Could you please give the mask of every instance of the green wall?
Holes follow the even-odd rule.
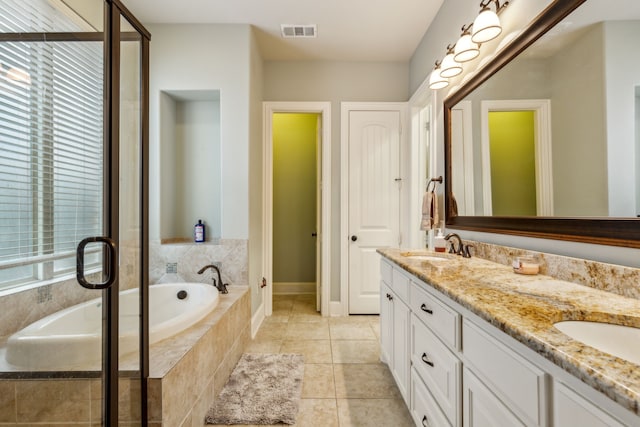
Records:
[[[317,146],[318,114],[275,113],[273,117],[273,282],[316,282],[316,239],[312,235],[316,230]]]
[[[491,173],[492,202],[493,216],[536,216],[535,148],[534,129],[534,111],[510,111],[506,112],[489,112],[489,126]]]

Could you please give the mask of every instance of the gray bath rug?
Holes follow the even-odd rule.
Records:
[[[283,423],[288,424],[294,424],[298,410],[301,393],[304,370],[304,360],[302,355],[296,354],[252,354],[244,353],[240,359],[223,389],[206,416],[206,423],[211,424],[246,424],[263,425]]]

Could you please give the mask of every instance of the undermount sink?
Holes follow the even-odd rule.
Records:
[[[566,335],[582,343],[630,362],[640,365],[640,328],[613,324],[588,321],[562,321],[554,324],[556,328]]]
[[[407,252],[402,252],[401,256],[412,259],[426,261],[433,261],[437,262],[446,261],[450,261],[456,259],[456,256],[445,253],[432,252],[418,251],[411,251]]]

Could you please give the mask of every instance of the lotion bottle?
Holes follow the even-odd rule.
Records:
[[[445,237],[442,232],[442,229],[439,228],[435,237],[434,238],[434,250],[437,252],[445,252],[446,250],[446,242]]]
[[[194,230],[194,241],[197,243],[201,243],[205,241],[205,226],[202,222],[202,220],[198,220],[198,223],[195,225]]]

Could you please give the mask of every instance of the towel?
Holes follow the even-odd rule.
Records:
[[[423,196],[422,213],[422,217],[420,229],[423,230],[430,230],[436,228],[439,222],[438,211],[438,205],[437,194],[433,191],[426,191]]]

